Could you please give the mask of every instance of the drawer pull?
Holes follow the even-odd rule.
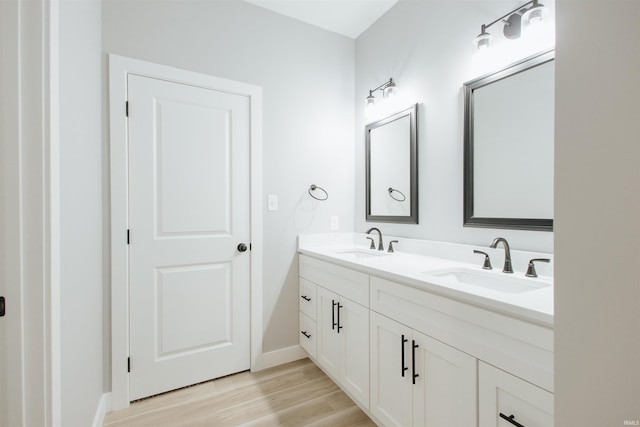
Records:
[[[401,376],[404,377],[405,375],[405,371],[409,370],[407,369],[409,368],[405,366],[405,346],[404,344],[408,341],[405,337],[405,335],[402,335],[401,338]]]
[[[306,296],[307,295],[301,295],[301,298],[308,302],[311,301],[311,298]]]
[[[524,425],[519,423],[514,420],[515,416],[513,415],[507,416],[502,413],[499,413],[499,416],[517,427],[525,427]]]
[[[301,331],[301,332],[306,338],[310,339],[311,337],[312,336],[305,331]]]

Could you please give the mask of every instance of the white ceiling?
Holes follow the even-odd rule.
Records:
[[[398,0],[244,0],[250,3],[296,19],[355,39],[380,17],[392,7]]]

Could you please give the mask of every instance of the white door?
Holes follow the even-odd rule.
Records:
[[[341,356],[340,339],[341,338],[337,331],[338,324],[337,319],[337,313],[339,301],[339,296],[319,286],[316,290],[317,308],[316,312],[317,318],[317,361],[323,368],[337,379],[340,375],[340,360]]]
[[[443,343],[413,330],[413,339],[418,346],[415,350],[417,379],[413,391],[413,426],[446,427],[472,427],[477,425],[477,359]]]
[[[147,77],[128,75],[129,142],[130,306],[130,401],[247,369],[250,365],[250,255],[238,249],[240,243],[250,244],[250,122],[248,97]]]
[[[339,306],[339,321],[342,353],[341,378],[345,387],[358,402],[367,409],[369,408],[369,309],[347,299],[341,296]]]
[[[375,417],[382,421],[385,426],[412,426],[412,348],[412,329],[372,311],[370,312],[371,372],[370,410]]]

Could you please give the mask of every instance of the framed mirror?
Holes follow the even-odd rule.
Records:
[[[409,108],[378,121],[369,124],[365,126],[366,172],[366,221],[405,223],[418,224],[417,161],[417,144],[416,121],[417,103]]]
[[[464,225],[474,227],[504,228],[553,231],[554,100],[554,51],[547,51],[524,60],[493,73],[468,82],[464,84]]]

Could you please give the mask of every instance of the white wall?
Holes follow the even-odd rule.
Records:
[[[551,27],[551,38],[530,43],[525,40],[507,41],[500,34],[503,25],[497,24],[488,30],[494,34],[495,45],[489,57],[480,62],[472,54],[472,41],[479,32],[481,24],[486,24],[524,3],[516,0],[487,1],[427,1],[401,0],[356,40],[355,126],[356,144],[356,201],[355,214],[357,232],[377,225],[385,234],[440,241],[488,246],[495,237],[502,236],[508,239],[513,249],[553,252],[553,233],[497,229],[463,228],[463,83],[487,72],[528,56],[553,43]],[[364,125],[417,102],[419,103],[418,122],[419,225],[405,225],[365,222],[364,141]],[[364,100],[369,91],[391,77],[398,85],[398,96],[375,114],[365,116]],[[553,21],[554,1],[544,1],[551,9],[550,17]]]
[[[59,70],[59,205],[60,239],[59,269],[60,279],[60,317],[61,414],[62,426],[91,426],[100,399],[104,391],[103,370],[103,333],[102,202],[102,183],[101,24],[101,6],[99,0],[61,1],[59,5]]]
[[[555,388],[556,426],[609,426],[636,425],[640,420],[640,281],[638,271],[640,253],[640,47],[640,2],[628,0],[596,1],[559,1],[557,14],[556,106],[555,257]]]
[[[263,352],[298,345],[296,235],[305,232],[329,232],[331,215],[339,215],[341,231],[353,231],[353,123],[354,41],[285,17],[241,1],[195,1],[189,0],[153,2],[138,0],[106,0],[103,4],[103,51],[257,85],[263,87],[264,249],[264,333]],[[311,183],[323,187],[330,193],[327,202],[313,202],[306,193]],[[266,195],[279,195],[279,211],[266,212]]]

